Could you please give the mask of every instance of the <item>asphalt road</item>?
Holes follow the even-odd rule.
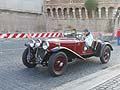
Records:
[[[50,77],[52,76],[48,73],[47,68],[42,68],[42,67],[38,65],[36,68],[30,69],[26,68],[22,63],[21,56],[22,58],[22,54],[25,48],[24,43],[27,41],[25,40],[0,40],[0,90],[49,90],[59,86],[70,81],[74,80],[96,72],[107,68],[117,64],[120,64],[120,46],[118,46],[115,44],[113,44],[114,51],[112,53],[111,60],[106,64],[101,64],[99,58],[94,57],[87,59],[89,60],[85,62],[81,61],[77,61],[69,64],[66,72],[64,75],[57,77]]]

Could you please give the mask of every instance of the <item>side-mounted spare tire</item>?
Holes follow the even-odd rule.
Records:
[[[58,53],[53,53],[50,57],[48,61],[48,70],[52,76],[58,76],[62,75],[65,71],[67,67],[68,59],[67,55],[63,52],[56,52]]]
[[[27,61],[28,50],[30,49],[26,48],[25,51],[23,52],[23,55],[22,55],[22,61],[25,66],[29,68],[34,68],[36,66],[36,63],[35,62],[31,62],[31,63]],[[33,58],[33,59],[35,59]],[[32,60],[31,60],[32,61]],[[34,60],[33,61],[34,61]]]
[[[110,47],[106,45],[107,46],[104,46],[101,52],[100,61],[101,59],[102,64],[104,64],[108,63],[111,56],[111,48]]]

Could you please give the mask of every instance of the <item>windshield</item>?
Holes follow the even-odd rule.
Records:
[[[75,30],[67,30],[65,31],[64,32],[64,37],[75,38],[82,39],[82,35],[83,37],[82,32]]]

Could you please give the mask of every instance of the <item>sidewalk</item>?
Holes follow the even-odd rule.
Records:
[[[90,75],[88,76],[86,76],[82,78],[69,82],[61,86],[55,88],[52,90],[120,90],[120,65],[115,65],[117,66],[114,66],[104,70],[98,72]]]

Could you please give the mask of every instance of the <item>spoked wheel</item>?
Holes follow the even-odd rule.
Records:
[[[27,59],[28,51],[29,49],[27,47],[23,53],[22,60],[24,65],[29,68],[34,68],[36,65],[34,55],[33,58],[30,59],[33,59],[29,61],[31,61],[30,63]]]
[[[102,63],[103,64],[107,63],[109,61],[111,54],[111,50],[109,46],[105,46],[103,49],[102,54],[100,58],[100,59]]]
[[[59,53],[52,54],[48,62],[48,69],[51,75],[54,76],[58,76],[62,75],[65,71],[67,66],[68,60],[68,59],[65,53],[61,52],[57,52]]]

